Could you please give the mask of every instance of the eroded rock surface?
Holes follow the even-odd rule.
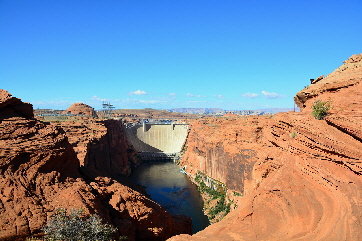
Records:
[[[334,72],[297,94],[296,100],[302,108],[302,112],[279,113],[271,117],[264,116],[237,118],[212,118],[195,121],[192,125],[187,144],[187,150],[181,162],[187,172],[193,177],[199,170],[212,177],[225,183],[230,190],[235,190],[243,193],[244,197],[236,197],[238,207],[230,213],[221,221],[192,236],[182,235],[173,237],[169,240],[362,240],[362,121],[362,87],[360,81],[362,77],[361,55],[354,55]],[[311,107],[316,99],[330,101],[333,107],[328,116],[323,120],[316,120],[311,114]]]
[[[121,166],[118,170],[114,165],[124,157],[127,157],[127,150],[121,149],[126,146],[121,144],[118,136],[111,131],[118,131],[114,122],[96,123],[100,130],[91,137],[92,127],[86,130],[86,123],[78,124],[78,131],[68,131],[67,134],[61,126],[46,124],[35,119],[30,119],[29,105],[23,103],[18,99],[12,97],[7,91],[1,90],[0,95],[1,99],[0,140],[0,240],[14,240],[18,238],[24,238],[41,232],[41,228],[49,218],[56,208],[84,208],[87,213],[97,213],[105,220],[118,228],[118,235],[127,236],[129,240],[164,240],[177,233],[180,227],[175,228],[175,223],[179,224],[181,219],[175,219],[160,206],[140,193],[107,176],[107,170],[114,168],[117,172],[125,169]],[[98,158],[103,157],[86,153],[85,149],[97,151],[92,146],[92,142],[98,142],[103,153],[116,156],[105,160],[110,162],[101,167],[102,162]],[[87,174],[79,173],[80,159],[86,167]],[[126,154],[118,154],[108,150],[119,144],[118,152],[125,152]],[[72,139],[74,133],[78,133],[77,138]],[[184,226],[183,232],[188,229]],[[186,219],[183,224],[187,223]]]
[[[335,92],[341,89],[356,85],[362,81],[361,73],[362,69],[362,54],[357,54],[352,56],[344,62],[344,64],[335,70],[327,76],[323,78],[317,78],[315,82],[297,93],[294,99],[298,107],[302,109],[306,107],[305,102],[310,99],[315,98],[321,94],[327,92]]]

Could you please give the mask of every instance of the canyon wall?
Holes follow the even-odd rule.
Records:
[[[362,79],[361,54],[353,56],[334,72],[298,93],[295,99],[302,111],[281,113],[272,116],[211,118],[199,120],[191,123],[191,130],[187,143],[187,150],[180,163],[191,177],[195,177],[199,171],[226,184],[230,193],[234,190],[242,193],[243,197],[233,197],[238,206],[221,221],[192,236],[186,235],[174,236],[170,240],[182,240],[362,240],[362,112]],[[324,120],[317,120],[311,114],[315,100],[330,101],[332,108]]]
[[[191,233],[190,220],[184,216],[173,217],[160,206],[140,193],[121,183],[120,179],[112,178],[113,174],[119,173],[128,174],[134,151],[128,147],[118,121],[97,122],[85,119],[61,124],[51,124],[39,121],[33,118],[32,106],[12,96],[6,90],[0,90],[0,240],[8,240],[23,239],[32,235],[41,234],[41,228],[54,212],[56,208],[83,208],[87,214],[97,213],[107,222],[118,228],[117,236],[127,236],[127,240],[164,240],[175,234],[184,232]]]
[[[126,135],[121,126],[121,121],[113,120],[106,120],[102,121],[89,118],[74,117],[77,119],[72,121],[56,122],[51,124],[59,126],[66,132],[69,141],[77,154],[78,159],[80,162],[81,170],[92,176],[102,175],[111,177],[126,176],[130,174],[132,165],[138,165],[141,160],[138,156],[136,151],[131,147],[126,136]]]

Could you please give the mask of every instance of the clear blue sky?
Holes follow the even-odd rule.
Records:
[[[310,83],[309,79],[328,74],[339,66],[350,56],[362,52],[362,0],[337,1],[324,0],[262,0],[258,1],[244,0],[115,0],[0,0],[0,88],[8,90],[12,95],[33,104],[35,108],[65,109],[75,102],[82,102],[99,109],[103,100],[107,100],[117,108],[154,108],[158,109],[188,107],[222,108],[228,110],[257,109],[275,107],[293,107],[293,95]]]

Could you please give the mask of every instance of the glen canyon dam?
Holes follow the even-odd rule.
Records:
[[[153,109],[130,113],[120,109],[118,115],[102,117],[102,111],[94,112],[94,108],[77,102],[62,114],[59,110],[34,110],[32,105],[12,96],[8,91],[0,88],[0,240],[40,240],[44,235],[44,229],[59,208],[83,210],[85,216],[95,214],[115,228],[114,239],[135,241],[140,240],[198,241],[203,240],[362,240],[362,54],[356,54],[345,60],[341,66],[327,76],[318,77],[295,95],[294,100],[300,111],[281,112],[273,115],[219,115],[194,118],[165,111],[158,115]],[[197,219],[184,214],[173,213],[166,208],[173,206],[190,207],[184,204],[191,191],[200,196],[200,209],[211,225],[192,233],[192,225]],[[162,205],[149,197],[144,184],[152,184],[151,188],[165,184],[173,185],[161,188],[160,196],[172,201],[172,205]],[[138,183],[129,179],[140,166],[145,173],[155,172],[157,179]],[[168,175],[167,179],[160,178],[163,173],[154,167],[160,163],[165,164],[163,170],[174,168],[177,174]],[[321,119],[316,117],[316,110],[323,114]],[[316,108],[318,103],[328,108]],[[185,188],[196,184],[195,189]]]
[[[188,132],[188,124],[174,124],[176,123],[167,124],[151,123],[153,124],[143,122],[143,124],[139,124],[125,125],[125,128],[128,139],[133,146],[140,154],[143,160],[169,159],[173,159],[179,157],[181,151],[186,139]]]

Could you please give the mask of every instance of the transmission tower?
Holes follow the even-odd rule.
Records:
[[[114,106],[110,104],[110,102],[103,101],[103,116],[106,118],[110,118],[112,115],[112,111],[115,107]]]

